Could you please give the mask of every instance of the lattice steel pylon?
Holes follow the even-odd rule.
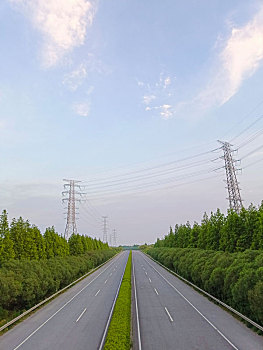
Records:
[[[62,181],[66,182],[64,185],[64,192],[63,190],[62,195],[64,197],[61,202],[68,202],[67,207],[67,214],[67,218],[64,236],[67,240],[72,234],[77,234],[76,215],[79,214],[75,211],[78,210],[77,205],[76,207],[76,202],[81,202],[81,198],[80,197],[84,194],[81,190],[81,186],[78,184],[82,181],[74,180],[69,180],[65,179]],[[78,189],[78,191],[75,190]]]
[[[226,172],[226,179],[227,187],[229,198],[228,197],[230,209],[232,209],[236,212],[239,213],[243,206],[240,192],[239,183],[237,179],[237,170],[241,170],[236,168],[235,163],[239,162],[239,160],[235,160],[232,155],[234,151],[231,148],[232,145],[230,143],[221,141],[217,141],[222,144],[221,150],[222,149],[224,153],[224,155],[220,158],[224,159],[225,165],[224,167]]]
[[[113,240],[112,238],[113,242],[113,246],[117,246],[117,240],[116,233],[116,229],[113,229],[113,234],[112,232]]]
[[[106,216],[102,216],[103,222],[103,242],[106,243],[108,242],[107,235],[107,221],[108,217]]]

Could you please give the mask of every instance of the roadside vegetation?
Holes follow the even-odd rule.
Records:
[[[131,346],[131,340],[130,336],[131,330],[131,277],[132,255],[131,250],[130,252],[128,260],[122,282],[117,300],[114,309],[107,336],[104,347],[104,350],[129,350]]]
[[[49,259],[55,257],[63,257],[71,255],[80,255],[92,250],[96,250],[109,249],[108,244],[84,235],[75,234],[70,237],[68,241],[61,235],[55,232],[55,227],[48,227],[42,235],[38,227],[22,219],[22,216],[18,219],[13,219],[9,226],[6,209],[4,210],[0,216],[0,266],[7,261],[14,259],[19,260],[34,260]]]
[[[209,216],[205,213],[201,224],[195,223],[191,226],[189,222],[183,225],[175,225],[174,229],[170,228],[170,232],[162,239],[158,239],[154,246],[149,247],[146,245],[139,247],[145,252],[164,265],[196,285],[237,310],[254,321],[263,326],[263,207],[263,203],[257,208],[251,205],[248,209],[243,208],[239,215],[230,209],[225,217],[219,210]]]
[[[210,250],[217,250],[229,252],[241,252],[247,249],[259,250],[263,250],[263,201],[262,204],[257,208],[251,205],[246,209],[243,207],[239,215],[231,209],[226,216],[221,213],[219,209],[215,213],[211,213],[210,217],[205,213],[201,222],[201,224],[195,223],[191,226],[189,222],[182,225],[175,225],[175,228],[170,227],[170,232],[162,239],[158,239],[154,247],[167,247],[190,248],[196,248]]]
[[[21,217],[17,220],[14,218],[9,226],[5,209],[0,217],[0,326],[7,322],[38,303],[56,292],[115,255],[120,249],[108,248],[108,244],[103,243],[99,240],[77,234],[71,236],[68,241],[63,237],[55,232],[54,227],[47,228],[43,235],[35,225],[31,225],[28,221],[24,221]]]

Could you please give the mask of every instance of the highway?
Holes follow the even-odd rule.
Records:
[[[199,293],[153,261],[144,254],[137,251],[133,251],[133,277],[134,289],[133,300],[135,305],[133,310],[134,346],[133,350],[141,349],[146,350],[169,350],[173,349],[178,350],[263,350],[263,337],[260,337],[231,315]],[[137,309],[138,313],[136,313],[136,300],[137,302]]]
[[[37,311],[22,322],[15,326],[6,333],[0,337],[0,349],[3,350],[72,350],[96,350],[100,348],[103,335],[120,281],[122,275],[130,252],[126,251],[118,255],[96,271],[56,298]]]

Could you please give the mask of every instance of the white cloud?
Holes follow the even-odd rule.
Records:
[[[172,106],[170,105],[165,104],[160,107],[161,109],[160,115],[161,115],[163,119],[168,119],[172,117],[173,115],[173,111],[171,110]]]
[[[41,32],[43,36],[42,58],[44,67],[49,67],[53,66],[68,52],[84,43],[86,35],[87,27],[91,26],[95,15],[97,4],[97,0],[85,1],[87,0],[9,0],[9,2],[15,6],[29,17],[34,26]]]
[[[174,114],[175,113],[172,105],[164,104],[160,106],[155,106],[151,107],[147,106],[145,109],[145,111],[151,111],[155,110],[159,111],[159,113],[162,118],[167,120],[168,119],[172,118]]]
[[[263,59],[263,5],[258,13],[245,25],[241,27],[233,27],[230,36],[222,43],[222,47],[214,64],[213,75],[212,77],[204,89],[198,94],[194,100],[194,103],[198,103],[202,109],[207,109],[216,106],[220,106],[227,102],[230,98],[236,94],[241,86],[243,81],[253,75],[260,66]]]
[[[78,103],[73,106],[73,109],[75,113],[81,116],[87,117],[89,115],[90,111],[90,104],[86,102],[82,103]]]
[[[169,75],[165,75],[161,72],[157,81],[153,83],[147,83],[137,80],[137,85],[146,91],[143,97],[143,104],[146,105],[145,112],[154,111],[159,114],[162,119],[169,119],[173,117],[175,113],[174,104],[174,95],[175,89],[174,84],[175,78],[173,78]]]
[[[143,98],[143,100],[144,104],[149,105],[152,101],[156,99],[156,96],[154,95],[145,95]]]
[[[165,78],[164,81],[164,88],[165,88],[171,84],[171,79],[169,76]]]
[[[63,82],[63,84],[67,86],[70,90],[74,91],[82,84],[85,79],[87,75],[87,70],[86,65],[82,63],[76,69],[69,73],[65,75]]]

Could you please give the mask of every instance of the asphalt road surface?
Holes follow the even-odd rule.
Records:
[[[235,349],[242,350],[263,350],[263,338],[257,335],[227,312],[207,299],[192,288],[173,275],[142,253],[133,251],[133,265],[137,298],[133,298],[138,307],[138,314],[136,318],[136,307],[133,308],[134,320],[134,350],[140,349],[147,350],[225,350],[231,350]]]
[[[127,261],[129,252],[123,252],[114,258],[99,269],[33,314],[0,337],[0,350],[59,350],[95,350],[99,349],[105,328],[120,281],[122,275]]]

